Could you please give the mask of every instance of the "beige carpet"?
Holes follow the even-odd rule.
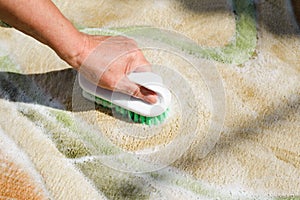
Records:
[[[161,74],[173,95],[169,118],[161,125],[150,127],[128,122],[113,114],[110,110],[99,107],[83,99],[76,80],[77,73],[61,60],[47,47],[11,28],[0,28],[0,199],[225,199],[270,199],[299,198],[300,192],[300,33],[291,2],[286,0],[242,1],[218,0],[176,0],[104,1],[100,0],[82,1],[65,1],[55,0],[56,4],[62,11],[80,30],[94,34],[127,34],[137,38],[141,46],[158,45],[163,48],[173,48],[173,52],[152,48],[142,50],[150,62],[165,67],[154,67],[154,71]],[[117,170],[130,164],[144,173],[128,173]],[[146,163],[136,158],[138,153],[148,156],[153,162]],[[129,154],[112,163],[108,161],[123,151]],[[169,149],[163,150],[177,138],[181,139]],[[223,124],[221,131],[210,128]],[[186,136],[195,133],[192,139]],[[217,75],[211,73],[215,68]],[[184,36],[195,42],[189,42]]]

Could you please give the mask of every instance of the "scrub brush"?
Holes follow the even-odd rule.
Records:
[[[156,104],[150,104],[145,102],[141,100],[119,92],[115,92],[96,86],[83,77],[79,72],[79,82],[80,86],[83,90],[82,95],[87,99],[103,106],[103,107],[113,109],[123,117],[131,120],[136,123],[140,123],[148,125],[157,125],[163,122],[167,117],[169,109],[168,108],[171,102],[171,93],[163,84],[162,78],[158,75],[154,73],[150,72],[134,72],[128,75],[129,80],[149,89],[157,93],[158,98]]]

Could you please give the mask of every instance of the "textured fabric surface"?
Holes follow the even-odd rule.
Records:
[[[0,28],[0,199],[191,199],[297,199],[300,192],[300,34],[296,19],[299,9],[298,1],[276,0],[253,1],[249,0],[201,0],[176,0],[104,1],[100,0],[82,1],[65,1],[55,0],[56,4],[69,19],[83,32],[109,35],[124,34],[132,37],[143,36],[146,44],[159,44],[161,48],[172,48],[181,55],[155,49],[143,49],[144,54],[151,63],[168,67],[164,68],[155,68],[169,85],[174,95],[170,115],[165,123],[157,127],[146,127],[123,120],[108,109],[97,106],[83,99],[77,81],[77,73],[57,57],[52,50],[19,32],[11,28]],[[197,132],[189,148],[182,155],[165,167],[155,171],[139,173],[131,173],[119,171],[107,163],[105,159],[119,154],[123,149],[129,156],[118,159],[117,163],[133,164],[141,168],[154,166],[155,160],[166,160],[184,148],[184,141],[173,151],[153,156],[153,162],[146,163],[134,157],[136,152],[147,152],[170,143],[177,137],[194,131]],[[214,66],[221,78],[225,96],[219,104],[223,106],[226,112],[220,136],[211,149],[205,151],[213,141],[209,141],[209,130],[211,123],[218,123],[214,113],[222,115],[222,110],[214,110],[210,88],[205,80],[213,81],[215,77],[200,75],[186,58],[191,58],[206,70]],[[187,101],[186,110],[181,109]],[[141,39],[139,45],[145,45]]]

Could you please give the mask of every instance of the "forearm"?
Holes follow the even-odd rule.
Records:
[[[4,21],[19,30],[31,36],[52,48],[60,57],[68,62],[75,67],[77,65],[73,59],[78,55],[83,47],[84,43],[84,38],[80,32],[66,19],[58,9],[52,2],[51,0],[0,0],[0,19]]]

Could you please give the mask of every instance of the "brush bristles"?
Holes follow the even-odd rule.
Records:
[[[167,118],[169,109],[168,108],[165,112],[158,116],[152,117],[143,116],[128,110],[114,104],[106,100],[100,98],[86,92],[87,91],[82,91],[86,94],[83,96],[87,96],[88,94],[89,98],[87,99],[94,99],[94,102],[106,108],[114,109],[117,113],[118,113],[124,118],[130,119],[132,121],[136,123],[140,123],[145,124],[150,126],[153,125],[157,125],[161,123]]]

